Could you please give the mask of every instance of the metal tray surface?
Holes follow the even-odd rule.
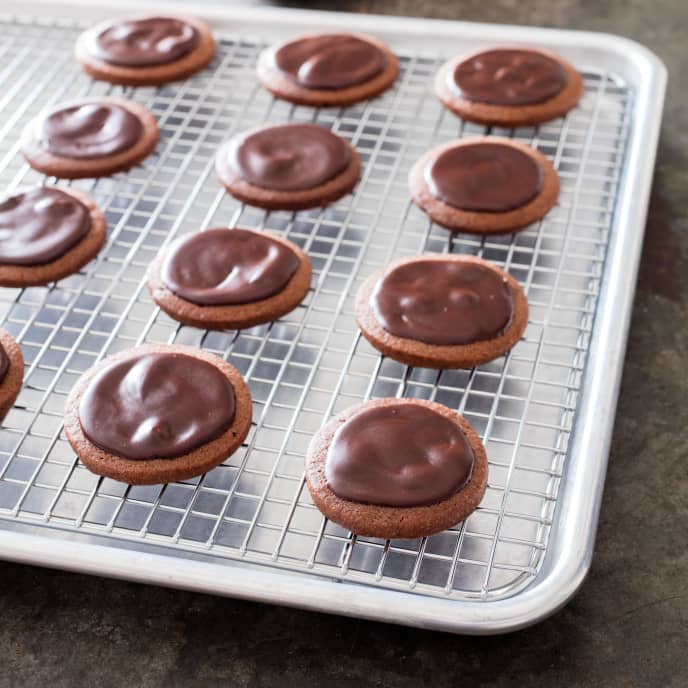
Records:
[[[99,256],[78,274],[44,288],[0,289],[0,321],[21,343],[26,361],[24,389],[0,429],[0,554],[9,559],[389,621],[467,633],[496,633],[528,625],[555,611],[577,590],[590,564],[645,218],[666,77],[660,61],[642,47],[618,37],[550,30],[278,10],[193,8],[212,22],[220,38],[217,58],[209,69],[189,80],[158,88],[120,88],[90,80],[72,58],[73,41],[84,26],[111,13],[103,3],[3,3],[0,84],[0,189],[51,182],[29,168],[18,153],[23,124],[49,104],[88,94],[121,94],[147,105],[160,121],[161,139],[155,154],[127,173],[72,184],[92,194],[107,214],[109,240]],[[77,461],[62,431],[65,397],[78,376],[105,355],[145,342],[178,342],[213,350],[243,371],[254,398],[254,424],[244,447],[222,465],[200,478],[162,486],[132,487],[93,475]],[[480,507],[466,522],[431,538],[392,542],[356,536],[325,520],[312,504],[303,479],[303,455],[311,436],[331,415],[368,398],[392,395],[434,399],[463,413],[483,437],[490,460],[489,488]],[[359,335],[352,312],[355,290],[372,271],[394,258],[425,252],[475,253],[507,269],[527,290],[531,313],[525,337],[507,356],[469,371],[438,371],[407,367],[379,356]],[[314,269],[313,286],[301,307],[275,323],[237,332],[210,333],[176,324],[154,305],[143,283],[144,271],[157,252],[177,235],[221,225],[253,227],[290,238],[310,254]],[[560,203],[542,221],[515,235],[482,239],[437,228],[410,202],[406,176],[421,152],[443,141],[486,133],[510,136],[538,148],[554,162],[563,183]],[[315,121],[353,142],[363,159],[363,175],[353,194],[325,209],[301,212],[264,212],[238,203],[222,191],[212,168],[219,143],[233,133],[264,122]],[[585,76],[585,97],[566,118],[536,127],[502,130],[465,123],[442,108],[432,93],[432,76],[445,59],[460,51],[503,42],[548,46],[570,58]],[[283,36],[318,28],[372,31],[390,42],[402,60],[396,87],[370,102],[346,108],[312,109],[276,100],[258,85],[253,69],[261,47]],[[120,12],[139,5],[120,2]]]

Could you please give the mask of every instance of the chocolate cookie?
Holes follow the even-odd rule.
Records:
[[[556,54],[542,49],[527,49],[515,47],[493,49],[455,58],[444,64],[437,73],[435,84],[436,94],[446,107],[464,119],[484,124],[511,127],[539,124],[562,116],[577,104],[583,94],[583,79],[572,65]]]
[[[94,78],[116,84],[136,86],[161,84],[187,77],[209,65],[215,54],[215,42],[209,27],[199,20],[191,17],[146,16],[133,18],[108,20],[89,29],[80,35],[75,46],[75,55],[87,73]]]
[[[515,279],[489,262],[474,256],[452,254],[421,256],[398,261],[370,276],[361,287],[356,296],[355,315],[363,336],[382,353],[405,364],[433,368],[470,368],[502,356],[519,341],[527,325],[528,305],[525,294]]]
[[[18,395],[22,385],[24,374],[24,361],[20,346],[6,330],[0,327],[0,419],[1,421],[12,407]]]
[[[372,98],[389,88],[394,82],[399,72],[399,61],[385,44],[374,37],[362,34],[309,34],[292,39],[266,49],[260,54],[257,66],[258,77],[264,87],[278,97],[299,104],[317,106],[343,106]]]
[[[308,292],[311,279],[311,267],[309,257],[295,245],[284,239],[245,229],[220,228],[208,230],[180,238],[151,263],[147,275],[147,285],[155,302],[173,318],[184,324],[210,329],[241,329],[274,320],[296,308]]]
[[[64,426],[68,440],[83,463],[94,473],[132,484],[158,484],[191,478],[210,470],[231,455],[245,439],[251,424],[252,408],[250,392],[240,373],[232,366],[213,354],[190,347],[175,345],[144,345],[109,357],[88,371],[78,380],[67,399]]]
[[[484,234],[508,233],[525,227],[540,219],[557,203],[560,187],[557,172],[544,155],[529,146],[509,139],[497,137],[478,137],[453,141],[426,152],[415,164],[409,176],[410,189],[414,202],[430,216],[433,221],[448,229],[469,233]]]
[[[221,181],[231,195],[243,202],[266,209],[296,210],[322,206],[337,200],[353,189],[359,176],[360,162],[357,152],[348,142],[325,128],[311,124],[291,123],[263,127],[237,136],[223,144],[217,156],[216,169]]]
[[[415,538],[438,533],[466,519],[478,506],[486,490],[488,466],[485,450],[478,435],[463,417],[438,403],[419,399],[386,398],[373,400],[346,410],[329,422],[313,437],[306,455],[305,478],[315,505],[327,518],[359,535],[386,538]]]
[[[96,256],[106,239],[106,222],[103,213],[87,195],[74,189],[44,186],[18,192],[0,201],[0,286],[21,287],[47,284],[74,273]]]
[[[23,133],[22,152],[29,164],[35,169],[45,174],[62,178],[77,178],[105,176],[131,167],[138,163],[153,151],[158,141],[158,127],[154,115],[142,105],[126,99],[109,97],[93,97],[61,104],[42,114],[28,124]]]

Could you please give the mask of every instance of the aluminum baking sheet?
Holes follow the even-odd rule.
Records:
[[[109,178],[72,182],[95,197],[108,217],[108,242],[98,257],[78,274],[44,288],[0,289],[0,321],[21,343],[26,362],[24,389],[0,429],[0,554],[9,559],[401,623],[468,633],[494,633],[529,625],[562,606],[582,582],[591,558],[641,243],[666,79],[662,63],[644,48],[620,37],[540,29],[277,10],[192,8],[212,22],[220,42],[213,66],[189,80],[158,88],[124,88],[91,81],[72,59],[73,42],[83,27],[112,13],[104,3],[3,3],[0,75],[0,188],[50,182],[24,163],[17,143],[23,125],[47,105],[78,96],[117,93],[147,105],[160,121],[161,139],[155,154],[133,170]],[[77,461],[62,431],[64,399],[77,377],[104,356],[144,342],[175,342],[203,347],[224,357],[244,373],[254,398],[254,423],[246,444],[225,463],[200,478],[162,486],[132,487],[93,475]],[[435,399],[464,414],[483,437],[490,460],[489,487],[480,508],[464,523],[433,537],[405,542],[358,537],[323,519],[312,504],[303,479],[303,455],[312,434],[334,413],[366,399],[390,395]],[[525,337],[507,356],[469,371],[438,371],[407,367],[378,355],[359,335],[352,313],[355,290],[372,271],[393,259],[423,252],[475,253],[505,268],[525,287],[531,306]],[[148,263],[176,236],[217,225],[247,226],[290,238],[310,254],[314,269],[313,286],[300,308],[274,323],[238,332],[210,333],[176,324],[153,304],[142,281]],[[513,236],[477,238],[436,228],[409,200],[407,172],[421,153],[442,141],[485,134],[507,135],[536,147],[553,161],[563,182],[560,203],[542,221]],[[266,213],[238,203],[222,191],[212,168],[218,145],[231,134],[265,122],[314,121],[354,143],[363,161],[363,175],[353,194],[323,210]],[[443,109],[432,93],[432,78],[442,61],[458,52],[505,42],[549,46],[572,60],[585,76],[585,96],[566,118],[532,128],[506,130],[467,124]],[[273,99],[258,83],[253,70],[259,50],[276,39],[310,29],[367,30],[389,41],[399,56],[402,70],[394,88],[373,101],[346,108],[312,109]],[[118,3],[120,13],[142,5]]]

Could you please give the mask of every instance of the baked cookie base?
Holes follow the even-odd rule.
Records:
[[[0,264],[0,286],[11,287],[23,287],[44,285],[60,279],[77,272],[98,254],[106,239],[106,222],[104,214],[91,198],[86,194],[73,188],[53,187],[74,197],[86,206],[90,212],[91,227],[84,237],[61,256],[47,263],[39,265],[20,265]]]
[[[328,205],[349,193],[357,183],[360,173],[360,159],[354,147],[345,141],[350,150],[350,161],[347,167],[339,174],[322,185],[301,191],[280,191],[267,189],[250,184],[238,176],[225,169],[221,161],[226,159],[231,140],[221,146],[216,161],[216,171],[221,182],[231,196],[247,204],[269,210],[299,210],[319,207]]]
[[[427,151],[414,165],[409,176],[409,184],[413,201],[437,224],[450,230],[476,234],[501,234],[510,233],[526,227],[540,219],[556,204],[561,189],[558,174],[550,162],[542,153],[522,143],[502,137],[476,137],[454,141]],[[540,166],[543,172],[543,182],[541,190],[533,199],[524,205],[506,212],[485,212],[462,210],[446,203],[432,194],[426,182],[424,174],[426,167],[439,155],[447,150],[477,143],[495,143],[508,145],[521,151],[535,160]]]
[[[51,154],[42,147],[35,137],[36,120],[32,120],[24,130],[22,144],[22,153],[31,167],[46,175],[69,179],[97,177],[109,175],[119,171],[127,170],[140,162],[154,150],[159,138],[159,132],[157,122],[153,114],[144,106],[130,100],[114,97],[89,97],[74,102],[83,103],[97,103],[106,102],[124,107],[139,118],[143,126],[141,138],[134,146],[116,154],[98,158],[80,159],[64,157]]]
[[[5,376],[0,385],[0,420],[2,420],[12,407],[21,389],[24,375],[24,361],[21,349],[19,345],[13,337],[4,329],[0,327],[0,343],[4,349],[9,359],[9,366]]]
[[[542,49],[528,48],[546,56],[560,64],[567,73],[567,84],[557,95],[541,103],[516,106],[504,106],[472,101],[462,97],[452,86],[450,82],[455,69],[463,61],[470,58],[472,54],[458,56],[444,64],[439,70],[435,79],[435,93],[445,107],[463,119],[482,124],[509,127],[527,126],[549,121],[564,115],[576,106],[583,94],[583,79],[571,64],[555,53]],[[513,46],[500,46],[508,48]]]
[[[216,52],[216,44],[209,27],[198,19],[184,16],[177,18],[195,27],[199,34],[199,44],[190,52],[178,60],[165,64],[142,67],[133,67],[108,63],[89,54],[88,47],[91,37],[99,33],[111,22],[105,22],[91,28],[78,37],[75,47],[75,56],[87,73],[95,79],[115,84],[132,86],[157,85],[183,79],[201,70],[211,62]]]
[[[302,250],[290,241],[271,235],[270,238],[286,246],[297,254],[299,261],[299,267],[282,291],[266,299],[241,305],[200,305],[181,298],[166,287],[161,277],[161,271],[165,256],[165,252],[160,255],[150,264],[147,274],[147,286],[156,304],[171,317],[183,324],[208,329],[243,329],[274,320],[295,309],[305,297],[310,287],[312,272],[310,260]]]
[[[75,384],[66,402],[64,423],[65,435],[81,461],[94,473],[130,484],[140,485],[168,483],[201,475],[221,463],[240,447],[250,428],[252,417],[252,403],[249,388],[240,373],[232,366],[213,354],[188,346],[159,344],[139,346],[109,357],[83,374]],[[216,366],[231,383],[235,391],[236,409],[234,422],[221,436],[184,455],[169,459],[131,460],[110,453],[96,446],[84,435],[79,418],[78,409],[81,398],[89,383],[100,370],[111,363],[147,353],[171,353],[190,355]]]
[[[259,56],[257,66],[257,76],[262,85],[278,98],[302,105],[321,107],[349,105],[376,97],[394,84],[399,72],[399,60],[384,42],[366,34],[353,34],[374,45],[384,52],[386,59],[386,65],[382,72],[366,82],[339,89],[312,89],[301,86],[289,78],[275,66],[273,57],[275,45],[263,50]],[[307,38],[316,34],[308,34],[292,39]]]
[[[516,280],[509,274],[481,258],[465,255],[452,254],[448,255],[427,255],[399,261],[377,271],[366,280],[357,293],[355,305],[355,316],[362,334],[382,354],[407,365],[443,369],[471,368],[498,358],[511,349],[521,338],[526,328],[528,320],[528,304],[526,295]],[[477,264],[491,270],[507,280],[513,297],[513,312],[511,321],[505,330],[495,338],[462,345],[438,345],[396,336],[386,331],[376,318],[370,303],[371,296],[377,283],[387,270],[402,264],[421,261],[440,261],[453,260],[457,262]]]
[[[348,409],[322,427],[313,438],[307,450],[305,466],[306,482],[316,507],[329,519],[358,535],[390,539],[397,538],[410,539],[432,535],[447,529],[464,520],[477,508],[486,490],[488,470],[487,456],[482,442],[467,420],[455,412],[435,402],[419,399],[386,398],[373,400]],[[460,427],[472,448],[475,459],[472,474],[467,484],[455,494],[435,504],[413,507],[393,507],[360,503],[338,497],[329,487],[325,475],[325,465],[330,445],[337,430],[343,423],[361,411],[374,407],[398,405],[409,403],[421,405],[439,413]]]

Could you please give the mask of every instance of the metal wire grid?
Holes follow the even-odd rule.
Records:
[[[481,238],[451,234],[433,225],[409,200],[406,177],[414,161],[428,147],[453,138],[486,133],[485,128],[463,123],[442,109],[429,92],[431,79],[445,55],[400,53],[402,72],[394,90],[369,103],[344,109],[305,109],[272,99],[255,81],[254,66],[261,42],[227,36],[211,69],[183,83],[159,88],[122,89],[90,81],[72,61],[71,48],[80,27],[8,18],[0,51],[0,183],[4,190],[47,181],[25,165],[17,149],[21,126],[48,104],[87,94],[121,93],[147,105],[159,119],[162,137],[156,154],[128,173],[73,184],[92,194],[107,214],[109,242],[99,256],[78,274],[44,288],[0,291],[0,322],[20,340],[26,361],[25,386],[0,430],[0,516],[6,522],[40,524],[48,535],[96,534],[120,541],[164,545],[172,555],[199,553],[433,595],[486,600],[511,595],[531,583],[546,550],[595,311],[631,109],[629,89],[613,75],[585,69],[586,94],[580,106],[563,120],[530,129],[486,131],[523,140],[551,157],[563,182],[560,203],[544,220],[516,236]],[[62,432],[63,403],[77,377],[104,356],[143,342],[175,342],[201,346],[222,356],[245,374],[254,398],[254,424],[244,447],[222,465],[200,478],[162,486],[131,487],[92,475],[77,461]],[[434,399],[462,412],[483,437],[490,461],[489,486],[481,507],[464,523],[429,539],[392,542],[354,536],[322,518],[312,503],[303,480],[303,455],[311,435],[334,413],[368,398],[391,395]],[[352,313],[355,290],[373,270],[395,258],[424,251],[475,253],[509,270],[527,290],[531,317],[523,340],[506,357],[469,371],[438,371],[404,366],[379,355],[359,336]],[[238,332],[210,333],[179,325],[155,308],[142,282],[146,267],[160,249],[178,235],[217,225],[256,227],[291,239],[310,254],[314,270],[313,288],[301,306],[278,322]],[[269,213],[241,205],[222,192],[213,175],[217,145],[230,134],[266,121],[314,121],[332,129],[355,144],[363,160],[363,176],[354,194],[323,210]]]

